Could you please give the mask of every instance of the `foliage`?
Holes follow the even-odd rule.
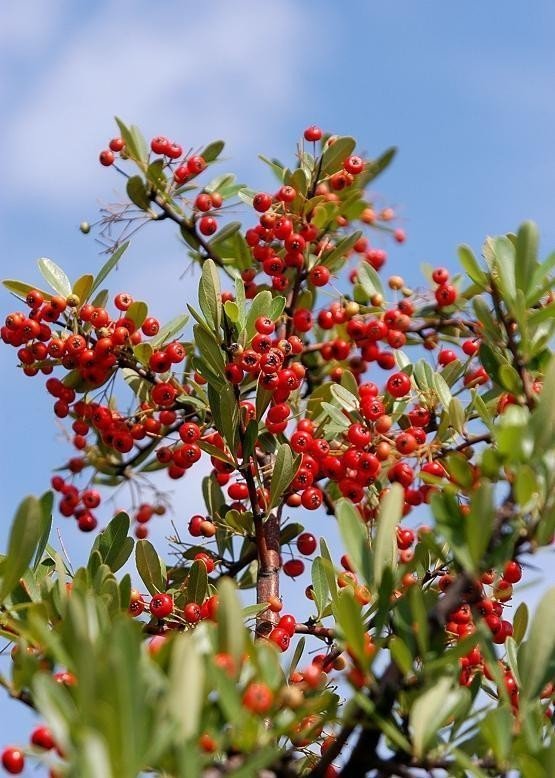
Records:
[[[56,417],[70,421],[76,453],[52,479],[52,492],[23,500],[12,525],[7,554],[0,558],[0,630],[13,645],[11,675],[0,679],[9,695],[41,713],[56,749],[34,732],[27,754],[61,776],[132,778],[144,772],[182,778],[233,776],[335,776],[448,774],[552,776],[555,756],[551,722],[555,660],[554,589],[545,591],[532,617],[523,602],[509,619],[512,595],[531,554],[552,543],[555,526],[555,394],[553,255],[540,262],[536,226],[525,222],[515,234],[485,239],[481,260],[465,245],[458,250],[462,273],[451,278],[444,268],[425,268],[430,288],[412,291],[400,276],[379,277],[387,253],[371,244],[369,235],[406,239],[391,209],[376,210],[365,189],[393,159],[394,149],[371,161],[355,155],[356,141],[307,128],[293,168],[261,156],[280,183],[274,196],[239,185],[233,175],[207,176],[225,146],[218,140],[194,154],[160,136],[147,145],[137,128],[118,122],[120,134],[100,156],[101,163],[126,174],[129,202],[103,216],[100,233],[122,228],[101,270],[71,282],[65,271],[45,257],[38,263],[48,291],[14,279],[3,283],[28,309],[7,314],[1,333],[28,377],[46,375]],[[167,219],[176,225],[191,260],[199,266],[198,300],[166,324],[150,315],[148,304],[122,291],[111,300],[105,283],[139,227]],[[159,478],[182,479],[204,457],[213,467],[201,485],[207,513],[189,518],[188,539],[170,538],[178,559],[170,564],[148,539],[148,521],[168,509]],[[49,543],[55,492],[60,514],[74,517],[80,530],[95,531],[106,491],[130,483],[141,496],[129,514],[118,512],[95,537],[86,565],[75,570]],[[281,614],[281,576],[303,579],[308,561],[310,618]],[[337,519],[344,554],[315,535],[322,512]],[[254,226],[226,220],[226,206],[245,203]],[[12,746],[2,754],[6,769],[18,773],[19,759]]]

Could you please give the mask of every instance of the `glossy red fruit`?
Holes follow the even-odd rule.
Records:
[[[452,284],[442,284],[435,290],[435,297],[438,307],[446,307],[451,305],[457,300],[457,290]]]
[[[353,155],[346,159],[343,166],[345,170],[352,175],[356,175],[362,172],[364,168],[364,162],[360,157]]]
[[[164,618],[172,613],[173,609],[173,599],[169,594],[161,593],[156,595],[151,599],[150,606],[150,611],[153,616],[160,619]]]
[[[115,156],[113,152],[109,149],[107,150],[103,150],[99,155],[99,160],[102,166],[111,166],[115,160]]]
[[[31,744],[42,749],[49,750],[55,747],[55,743],[51,731],[47,726],[42,725],[37,727],[32,731],[30,739]]]
[[[411,384],[410,379],[406,373],[398,372],[391,375],[387,382],[386,388],[390,395],[395,398],[405,397],[410,392]]]
[[[290,614],[284,614],[280,619],[278,623],[278,628],[282,629],[291,637],[295,634],[296,620],[294,616]]]
[[[321,128],[316,125],[312,125],[304,130],[304,140],[311,142],[316,142],[320,140],[323,136],[323,132]]]
[[[185,605],[184,610],[184,617],[187,622],[191,624],[197,623],[201,618],[201,608],[197,603],[191,602]]]
[[[522,569],[520,564],[516,560],[512,560],[507,562],[504,569],[503,576],[504,580],[511,584],[514,584],[521,580],[522,576]]]
[[[317,265],[310,271],[309,278],[310,282],[315,286],[320,287],[325,286],[329,282],[331,274],[329,270],[326,266],[322,265]]]
[[[283,628],[275,627],[271,632],[269,636],[269,640],[275,644],[282,652],[287,650],[289,646],[290,642],[290,635]]]
[[[299,559],[291,559],[286,562],[283,566],[283,571],[286,575],[290,577],[295,578],[299,576],[304,572],[305,566],[303,561]]]
[[[25,764],[25,760],[23,752],[19,749],[15,747],[6,747],[2,753],[1,761],[4,768],[9,774],[19,774],[23,771]]]
[[[296,542],[299,552],[304,555],[311,555],[316,550],[317,546],[317,541],[314,535],[308,532],[304,532],[299,535]]]
[[[210,236],[214,234],[217,230],[217,224],[216,220],[212,217],[208,216],[204,216],[199,220],[198,224],[198,228],[201,234],[206,236]]]
[[[254,196],[253,201],[253,206],[255,210],[261,213],[266,212],[270,208],[272,203],[272,199],[271,195],[263,192],[259,192]]]

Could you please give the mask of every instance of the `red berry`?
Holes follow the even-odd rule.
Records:
[[[432,275],[432,280],[436,283],[441,285],[447,283],[449,279],[449,273],[447,269],[441,267],[433,270]]]
[[[442,349],[438,355],[438,361],[441,366],[445,366],[453,361],[457,360],[457,355],[453,350],[449,349]]]
[[[43,725],[35,728],[31,733],[30,742],[34,745],[45,750],[49,750],[55,747],[55,743],[51,732],[49,728]]]
[[[165,150],[165,154],[172,159],[177,159],[182,156],[183,151],[181,145],[174,143],[168,143],[168,144]]]
[[[326,266],[322,265],[317,265],[310,271],[309,278],[310,282],[315,286],[320,287],[325,286],[329,281],[331,274],[329,270]]]
[[[360,157],[356,156],[349,156],[345,161],[343,166],[345,171],[346,171],[352,175],[356,175],[362,172],[364,165],[363,161]]]
[[[217,230],[217,222],[213,217],[205,216],[199,220],[198,224],[198,228],[202,235],[209,236],[214,234]]]
[[[23,771],[25,764],[24,754],[17,747],[6,747],[2,753],[1,761],[4,768],[9,774],[19,774]]]
[[[321,128],[315,125],[313,125],[305,129],[304,134],[304,139],[310,142],[315,142],[321,139],[323,135],[323,132]]]
[[[311,555],[315,551],[317,547],[317,543],[316,539],[314,535],[310,533],[304,532],[297,539],[297,547],[300,553],[304,555]]]
[[[192,602],[186,604],[184,608],[184,617],[187,622],[191,624],[197,623],[201,617],[201,611],[200,606],[196,603]]]
[[[251,682],[247,687],[243,695],[242,701],[244,706],[253,713],[260,714],[265,714],[272,707],[273,701],[273,694],[271,690],[265,683],[257,682]]]
[[[153,138],[150,145],[152,151],[156,154],[165,154],[169,145],[168,139],[162,136],[158,136]]]
[[[199,175],[206,167],[206,163],[203,157],[198,155],[194,155],[189,158],[187,162],[187,168],[191,176]]]
[[[173,599],[169,594],[161,593],[156,595],[151,599],[150,606],[150,611],[153,616],[160,619],[164,618],[172,613],[173,609]]]
[[[444,307],[452,305],[457,298],[457,290],[452,284],[442,284],[435,290],[435,298],[439,307]]]
[[[271,632],[269,636],[269,640],[273,642],[282,652],[287,650],[289,646],[290,642],[290,636],[283,628],[275,627]]]
[[[278,623],[278,628],[282,629],[291,637],[295,634],[296,620],[294,616],[290,614],[284,614],[280,619]]]
[[[269,194],[262,192],[255,194],[253,201],[253,206],[256,211],[263,213],[267,211],[271,206],[272,202],[272,198]]]
[[[99,160],[102,166],[110,166],[114,163],[115,157],[114,153],[110,149],[104,150],[99,154]]]
[[[507,562],[504,568],[503,577],[505,580],[511,584],[517,583],[521,579],[522,575],[522,569],[520,564],[515,560]]]
[[[124,140],[120,137],[116,137],[111,140],[109,144],[109,148],[114,152],[118,152],[122,151],[125,145]]]
[[[299,576],[304,572],[305,566],[303,561],[299,559],[291,559],[286,562],[283,566],[283,571],[286,575],[290,577],[295,578]]]
[[[406,373],[398,372],[392,375],[388,380],[386,386],[387,390],[392,397],[399,398],[405,396],[409,393],[411,386],[410,379]]]

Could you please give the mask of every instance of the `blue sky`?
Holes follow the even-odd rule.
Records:
[[[290,159],[303,127],[316,122],[331,132],[355,135],[370,157],[392,144],[400,148],[394,165],[375,186],[381,202],[394,205],[408,234],[407,245],[391,250],[391,265],[415,283],[421,261],[455,267],[455,246],[464,241],[478,249],[485,236],[512,230],[527,217],[539,222],[544,254],[555,247],[554,197],[555,163],[555,56],[553,46],[555,7],[547,0],[524,3],[497,0],[459,4],[419,0],[334,2],[330,0],[214,2],[204,6],[172,0],[158,5],[139,0],[87,3],[82,0],[28,0],[24,3],[3,3],[0,12],[0,135],[3,147],[0,231],[2,275],[38,281],[35,259],[48,255],[74,277],[102,263],[93,239],[81,235],[76,227],[84,218],[94,222],[99,204],[120,200],[121,179],[97,165],[97,153],[114,134],[113,114],[140,125],[147,135],[164,134],[193,147],[220,136],[228,140],[226,169],[236,171],[244,182],[263,188],[269,179],[256,157],[257,151]],[[3,446],[0,451],[1,547],[15,506],[24,494],[46,488],[50,470],[69,455],[38,379],[28,379],[14,370],[14,353],[6,347],[0,349]],[[179,280],[186,261],[170,226],[140,233],[113,282],[120,288],[151,300],[153,313],[177,313],[194,294],[195,282],[190,274]],[[29,717],[0,707],[3,742],[24,739]],[[60,523],[64,541],[77,560],[85,548],[73,525]],[[201,506],[188,485],[178,489],[185,517]],[[13,307],[7,293],[0,307],[3,316]],[[155,534],[162,539],[166,528],[160,524]]]

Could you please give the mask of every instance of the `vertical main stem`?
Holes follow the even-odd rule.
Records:
[[[272,598],[279,598],[280,546],[280,521],[278,513],[272,513],[264,523],[260,522],[256,532],[256,539],[258,551],[257,593],[257,603],[267,602]],[[258,635],[267,635],[277,622],[278,616],[274,611],[267,609],[261,613],[257,619],[256,631]]]

